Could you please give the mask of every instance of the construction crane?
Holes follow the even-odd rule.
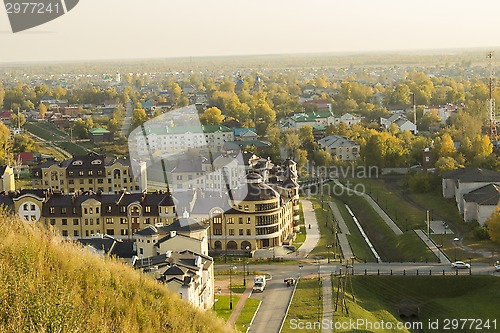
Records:
[[[493,96],[494,82],[494,73],[493,66],[494,52],[490,51],[487,55],[489,62],[490,75],[489,82],[489,94],[488,107],[489,107],[488,114],[489,128],[490,142],[496,142],[498,137],[497,136],[496,111],[495,113],[495,100]]]

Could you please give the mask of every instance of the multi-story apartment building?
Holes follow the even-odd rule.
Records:
[[[176,214],[175,207],[172,196],[168,193],[157,192],[153,193],[137,193],[131,194],[124,192],[117,194],[97,194],[89,192],[81,195],[63,195],[53,194],[43,203],[41,220],[44,224],[53,226],[60,231],[64,237],[81,238],[89,237],[93,234],[105,234],[124,239],[132,239],[133,234],[149,225],[162,224],[171,224]]]
[[[225,142],[234,141],[234,132],[229,128],[224,126],[218,125],[188,126],[175,126],[171,127],[156,124],[145,127],[143,131],[136,131],[136,143],[139,156],[144,156],[148,155],[160,157],[173,154],[183,153],[191,149],[195,149],[199,150],[208,149],[212,151],[222,151]]]
[[[124,189],[129,192],[134,193],[140,193],[147,190],[147,184],[146,163],[138,163],[138,170],[132,170],[131,161],[127,158],[123,158],[108,160],[103,156],[94,153],[90,153],[82,156],[76,156],[71,159],[60,162],[53,160],[45,162],[32,169],[32,177],[33,189],[50,189],[67,193],[85,192],[89,191],[107,193],[119,193]]]
[[[294,198],[282,195],[272,187],[262,181],[262,177],[256,173],[252,173],[246,176],[246,184],[230,193],[225,199],[227,201],[212,209],[208,220],[210,224],[209,237],[210,249],[232,251],[236,250],[247,251],[269,247],[279,246],[290,241],[293,236],[294,217]]]

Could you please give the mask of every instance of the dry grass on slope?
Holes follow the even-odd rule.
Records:
[[[28,226],[16,218],[2,216],[0,220],[0,332],[132,332],[230,332],[223,321],[209,312],[203,312],[195,309],[152,279],[134,270],[125,264],[95,255],[70,242],[66,242],[40,227]]]

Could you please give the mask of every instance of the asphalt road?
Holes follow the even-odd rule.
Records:
[[[454,270],[449,264],[401,263],[366,263],[368,264],[359,263],[351,264],[347,267],[338,263],[331,263],[321,262],[320,264],[316,263],[304,263],[300,269],[299,265],[277,264],[261,264],[249,265],[249,271],[257,271],[271,275],[272,279],[267,281],[265,290],[261,293],[252,293],[251,297],[263,301],[248,332],[253,333],[279,333],[282,322],[286,316],[287,308],[292,296],[293,291],[293,287],[287,287],[283,280],[289,277],[295,278],[304,277],[313,277],[317,276],[318,272],[322,275],[339,273],[347,268],[356,275],[364,275],[366,269],[366,274],[371,275],[390,275],[392,270],[392,275],[418,275],[429,275],[432,271],[432,275],[442,275],[443,273],[447,275],[469,275],[469,269]],[[500,278],[500,272],[495,273],[492,265],[478,264],[473,263],[471,271],[472,275],[494,274]],[[229,269],[229,265],[217,265],[216,269],[226,270]],[[253,277],[249,277],[250,282]]]

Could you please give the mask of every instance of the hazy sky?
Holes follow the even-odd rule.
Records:
[[[81,0],[79,4],[67,14],[51,22],[24,32],[12,34],[5,9],[0,8],[0,62],[163,57],[221,55],[304,53],[385,50],[485,47],[500,47],[500,1],[495,0],[256,0]]]

